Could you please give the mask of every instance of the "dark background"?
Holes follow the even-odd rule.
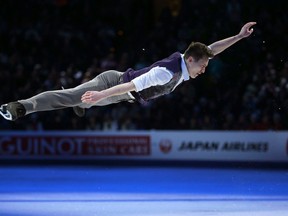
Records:
[[[288,92],[288,59],[287,55],[288,41],[288,6],[282,1],[252,0],[157,0],[44,0],[40,1],[32,0],[0,0],[0,104],[30,97],[43,91],[73,87],[94,77],[105,70],[112,69],[124,71],[130,67],[135,69],[144,67],[177,51],[183,52],[191,41],[199,41],[207,44],[237,34],[246,22],[257,21],[253,35],[241,41],[210,61],[207,71],[202,77],[184,83],[171,94],[151,102],[147,105],[123,103],[101,107],[94,107],[88,110],[84,118],[79,118],[69,109],[31,114],[12,123],[0,118],[0,130],[148,130],[152,129],[175,130],[288,130],[286,101]]]

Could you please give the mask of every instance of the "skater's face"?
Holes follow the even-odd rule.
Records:
[[[197,61],[191,56],[186,59],[186,64],[188,72],[190,77],[194,79],[195,78],[201,74],[203,74],[204,73],[207,66],[208,66],[209,60],[208,58],[204,58],[200,59]]]

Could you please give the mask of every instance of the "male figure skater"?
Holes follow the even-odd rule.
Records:
[[[74,88],[44,92],[24,100],[20,100],[1,105],[0,110],[0,114],[7,120],[14,121],[19,118],[34,112],[54,110],[72,107],[75,113],[81,117],[85,115],[85,108],[89,108],[93,106],[102,106],[123,101],[136,101],[143,103],[173,91],[179,84],[192,78],[193,79],[204,73],[210,59],[214,56],[220,53],[240,40],[251,35],[253,31],[253,27],[257,22],[247,22],[241,29],[237,35],[221,40],[215,42],[208,46],[198,42],[192,42],[183,54],[176,52],[167,58],[156,62],[150,66],[136,71],[130,68],[126,72],[122,72],[111,70],[102,73],[93,79]]]

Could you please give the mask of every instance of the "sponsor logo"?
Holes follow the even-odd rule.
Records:
[[[245,152],[267,152],[269,148],[269,144],[266,142],[225,142],[221,143],[217,142],[210,142],[194,141],[196,142],[188,141],[190,142],[183,141],[178,149],[178,151],[214,151]],[[288,145],[288,140],[287,142],[287,147]]]
[[[172,146],[173,146],[171,141],[167,139],[164,139],[160,141],[159,146],[161,152],[165,154],[167,154],[172,150]]]
[[[11,156],[90,156],[94,155],[105,156],[122,156],[151,155],[151,149],[150,136],[14,136],[5,136],[0,138],[0,155]]]

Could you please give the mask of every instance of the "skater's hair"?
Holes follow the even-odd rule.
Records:
[[[186,59],[190,57],[191,56],[197,61],[204,58],[209,58],[209,59],[214,57],[214,55],[211,49],[206,45],[202,43],[198,42],[192,42],[188,47],[184,53],[184,59]]]

